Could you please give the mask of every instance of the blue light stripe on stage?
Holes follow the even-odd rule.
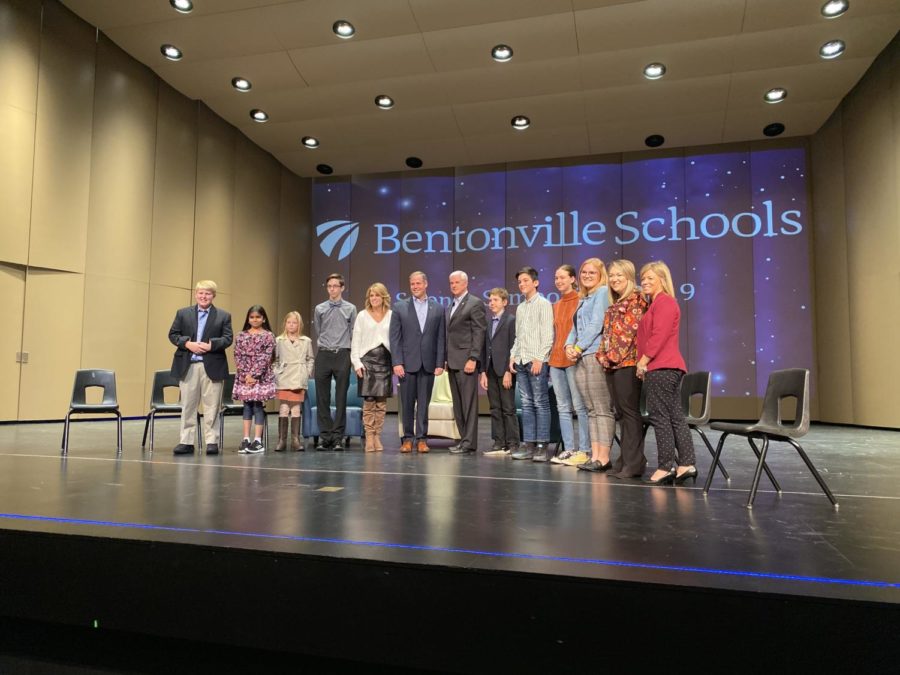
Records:
[[[570,563],[672,572],[685,572],[712,575],[771,580],[867,587],[900,590],[900,582],[848,579],[722,569],[632,562],[574,557],[494,551],[410,544],[315,537],[168,526],[147,524],[6,513],[0,513],[0,519],[99,527],[227,536],[299,542],[359,546],[387,549],[459,554],[497,558]]]

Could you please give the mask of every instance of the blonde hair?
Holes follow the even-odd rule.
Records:
[[[579,295],[583,298],[592,294],[602,286],[608,286],[608,277],[605,265],[600,258],[590,258],[584,261],[579,268],[578,273],[578,280],[580,281],[582,271],[587,265],[591,265],[597,268],[599,272],[599,279],[597,285],[589,291],[581,284],[579,288]]]
[[[661,261],[653,261],[645,264],[641,269],[640,275],[641,279],[647,271],[651,271],[660,279],[662,287],[662,292],[674,297],[674,285],[671,273],[665,262]]]
[[[375,282],[367,289],[366,293],[364,306],[366,310],[371,310],[370,295],[374,292],[382,298],[383,302],[383,312],[385,313],[390,310],[391,306],[390,296],[385,285],[379,282]]]
[[[217,293],[217,285],[214,281],[210,280],[201,280],[196,283],[195,290],[208,290],[212,292],[214,297]]]
[[[286,328],[286,324],[289,319],[295,319],[298,323],[298,334],[302,335],[303,331],[304,325],[301,314],[296,311],[289,311],[285,316],[283,322],[283,330],[280,337],[288,338],[288,336]]]
[[[610,285],[608,285],[608,297],[611,304],[631,295],[634,290],[636,285],[635,268],[634,264],[629,260],[625,259],[613,260],[609,265],[607,272],[611,274],[613,270],[619,270],[625,275],[627,282],[625,290],[620,294],[615,293]]]

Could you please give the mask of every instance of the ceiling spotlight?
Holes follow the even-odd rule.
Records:
[[[254,109],[250,111],[250,116],[254,121],[262,123],[268,121],[269,117],[267,113],[259,109]]]
[[[423,160],[415,156],[411,156],[406,158],[405,162],[408,167],[415,169],[421,168],[423,165]]]
[[[826,18],[835,18],[840,16],[846,12],[849,8],[849,0],[830,0],[824,4],[821,9],[821,14]]]
[[[665,138],[661,135],[657,134],[649,135],[645,140],[645,144],[649,147],[654,148],[662,146],[665,142]]]
[[[330,165],[324,164],[318,164],[315,169],[320,173],[324,175],[328,175],[332,174],[334,170]]]
[[[182,59],[183,55],[180,49],[170,44],[163,44],[160,48],[161,53],[165,56],[166,59],[173,61],[178,61]]]
[[[777,87],[771,89],[765,93],[764,98],[765,102],[772,104],[781,102],[787,97],[787,90],[782,87]]]
[[[530,127],[530,119],[523,115],[518,115],[511,118],[511,123],[512,127],[516,130],[524,130]]]
[[[512,59],[513,53],[512,48],[504,44],[498,44],[491,51],[492,58],[496,61],[501,62],[506,62]]]
[[[841,40],[834,40],[824,43],[818,52],[823,59],[831,59],[836,58],[844,52],[845,48],[845,43]]]
[[[231,82],[232,86],[237,90],[241,92],[249,91],[253,87],[249,80],[239,77],[234,77]]]
[[[764,136],[773,137],[777,136],[781,134],[785,131],[785,125],[781,123],[771,123],[764,127],[763,132]]]
[[[314,149],[319,147],[320,143],[318,139],[314,137],[310,136],[305,136],[300,140],[303,146],[310,149]]]
[[[648,79],[654,80],[662,78],[666,72],[666,66],[661,63],[650,63],[643,70],[644,76]]]
[[[173,8],[180,13],[186,14],[191,12],[193,8],[193,4],[191,0],[170,0],[170,3]]]
[[[387,110],[393,108],[395,103],[393,99],[389,96],[382,94],[375,97],[375,105],[381,109]]]
[[[334,23],[332,29],[336,36],[343,39],[348,39],[352,37],[356,31],[355,27],[349,22],[345,20],[339,20]]]

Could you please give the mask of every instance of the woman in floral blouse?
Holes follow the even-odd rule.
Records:
[[[258,454],[265,451],[261,438],[266,419],[265,402],[275,397],[275,379],[273,364],[275,341],[265,309],[260,305],[254,305],[249,308],[242,332],[236,337],[234,354],[236,366],[236,374],[232,395],[233,399],[243,401],[243,429],[244,435],[239,454]],[[249,437],[251,421],[255,422],[255,435],[252,444]]]
[[[620,479],[625,478],[641,477],[647,463],[644,453],[643,423],[640,412],[641,380],[636,377],[636,365],[638,360],[636,339],[639,323],[649,305],[636,286],[634,264],[627,260],[615,260],[608,266],[608,292],[610,303],[604,317],[601,348],[597,351],[597,358],[604,369],[608,387],[615,406],[621,415],[622,435],[620,456],[615,460],[611,474]]]

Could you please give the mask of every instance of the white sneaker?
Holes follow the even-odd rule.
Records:
[[[510,453],[504,448],[499,449],[495,449],[484,451],[482,454],[487,457],[503,457],[508,455]]]
[[[590,460],[588,453],[581,451],[573,453],[573,455],[567,459],[562,461],[562,463],[568,466],[577,466],[586,462]]]

